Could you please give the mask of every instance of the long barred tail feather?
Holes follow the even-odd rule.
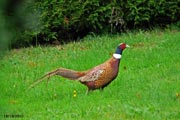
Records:
[[[57,74],[57,70],[58,69],[54,70],[50,72],[49,72],[41,77],[41,78],[38,79],[28,87],[28,89],[32,88],[37,85],[43,81],[47,78],[49,79],[51,77]]]
[[[40,78],[29,86],[28,89],[32,88],[37,85],[43,81],[48,78],[48,79],[53,76],[55,75],[59,75],[65,78],[72,79],[70,80],[75,80],[84,75],[85,75],[86,71],[81,71],[83,72],[77,71],[76,71],[68,69],[63,68],[59,68],[55,70],[54,70],[50,72],[49,72]]]

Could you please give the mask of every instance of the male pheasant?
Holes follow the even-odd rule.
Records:
[[[130,47],[126,44],[124,43],[120,43],[122,44],[119,44],[115,52],[111,58],[103,63],[91,69],[84,71],[77,71],[64,68],[59,68],[52,71],[48,73],[43,76],[37,81],[32,84],[31,84],[29,88],[31,88],[43,81],[45,78],[49,78],[55,75],[59,75],[65,78],[67,78],[71,80],[79,81],[80,82],[88,87],[87,92],[93,90],[98,89],[102,89],[108,85],[117,77],[119,69],[119,64],[121,59],[122,53],[125,48]]]

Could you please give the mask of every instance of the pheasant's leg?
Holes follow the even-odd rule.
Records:
[[[89,89],[87,89],[85,94],[87,95],[89,91]]]
[[[99,88],[100,92],[103,92],[103,88]]]
[[[50,79],[50,75],[47,79],[46,86],[48,85]]]
[[[88,93],[92,90],[88,88],[86,91],[86,95],[88,95]]]

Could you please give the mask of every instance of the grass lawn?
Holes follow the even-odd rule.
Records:
[[[62,46],[46,47],[35,47],[20,49],[15,49],[8,52],[6,54],[0,61],[0,119],[13,118],[39,120],[49,119],[74,120],[143,120],[141,119],[150,120],[171,120],[180,119],[180,30],[171,28],[173,29],[161,30],[155,30],[147,32],[142,31],[136,32],[132,32],[120,35],[106,35],[94,37],[90,36],[86,37],[80,42],[73,42]],[[117,46],[120,42],[125,42],[131,46],[131,48],[125,50],[121,60],[119,76],[107,87],[102,91],[97,90],[92,92],[88,95],[85,95],[86,87],[78,82],[68,80],[58,76],[52,77],[48,83],[44,82],[29,90],[26,90],[30,84],[47,72],[56,68],[61,67],[77,70],[85,70],[93,67],[103,62],[111,57]],[[78,94],[74,97],[74,91]]]

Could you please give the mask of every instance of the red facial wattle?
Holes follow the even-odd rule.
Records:
[[[124,50],[126,48],[126,44],[124,43],[123,43],[119,46],[121,50]]]

